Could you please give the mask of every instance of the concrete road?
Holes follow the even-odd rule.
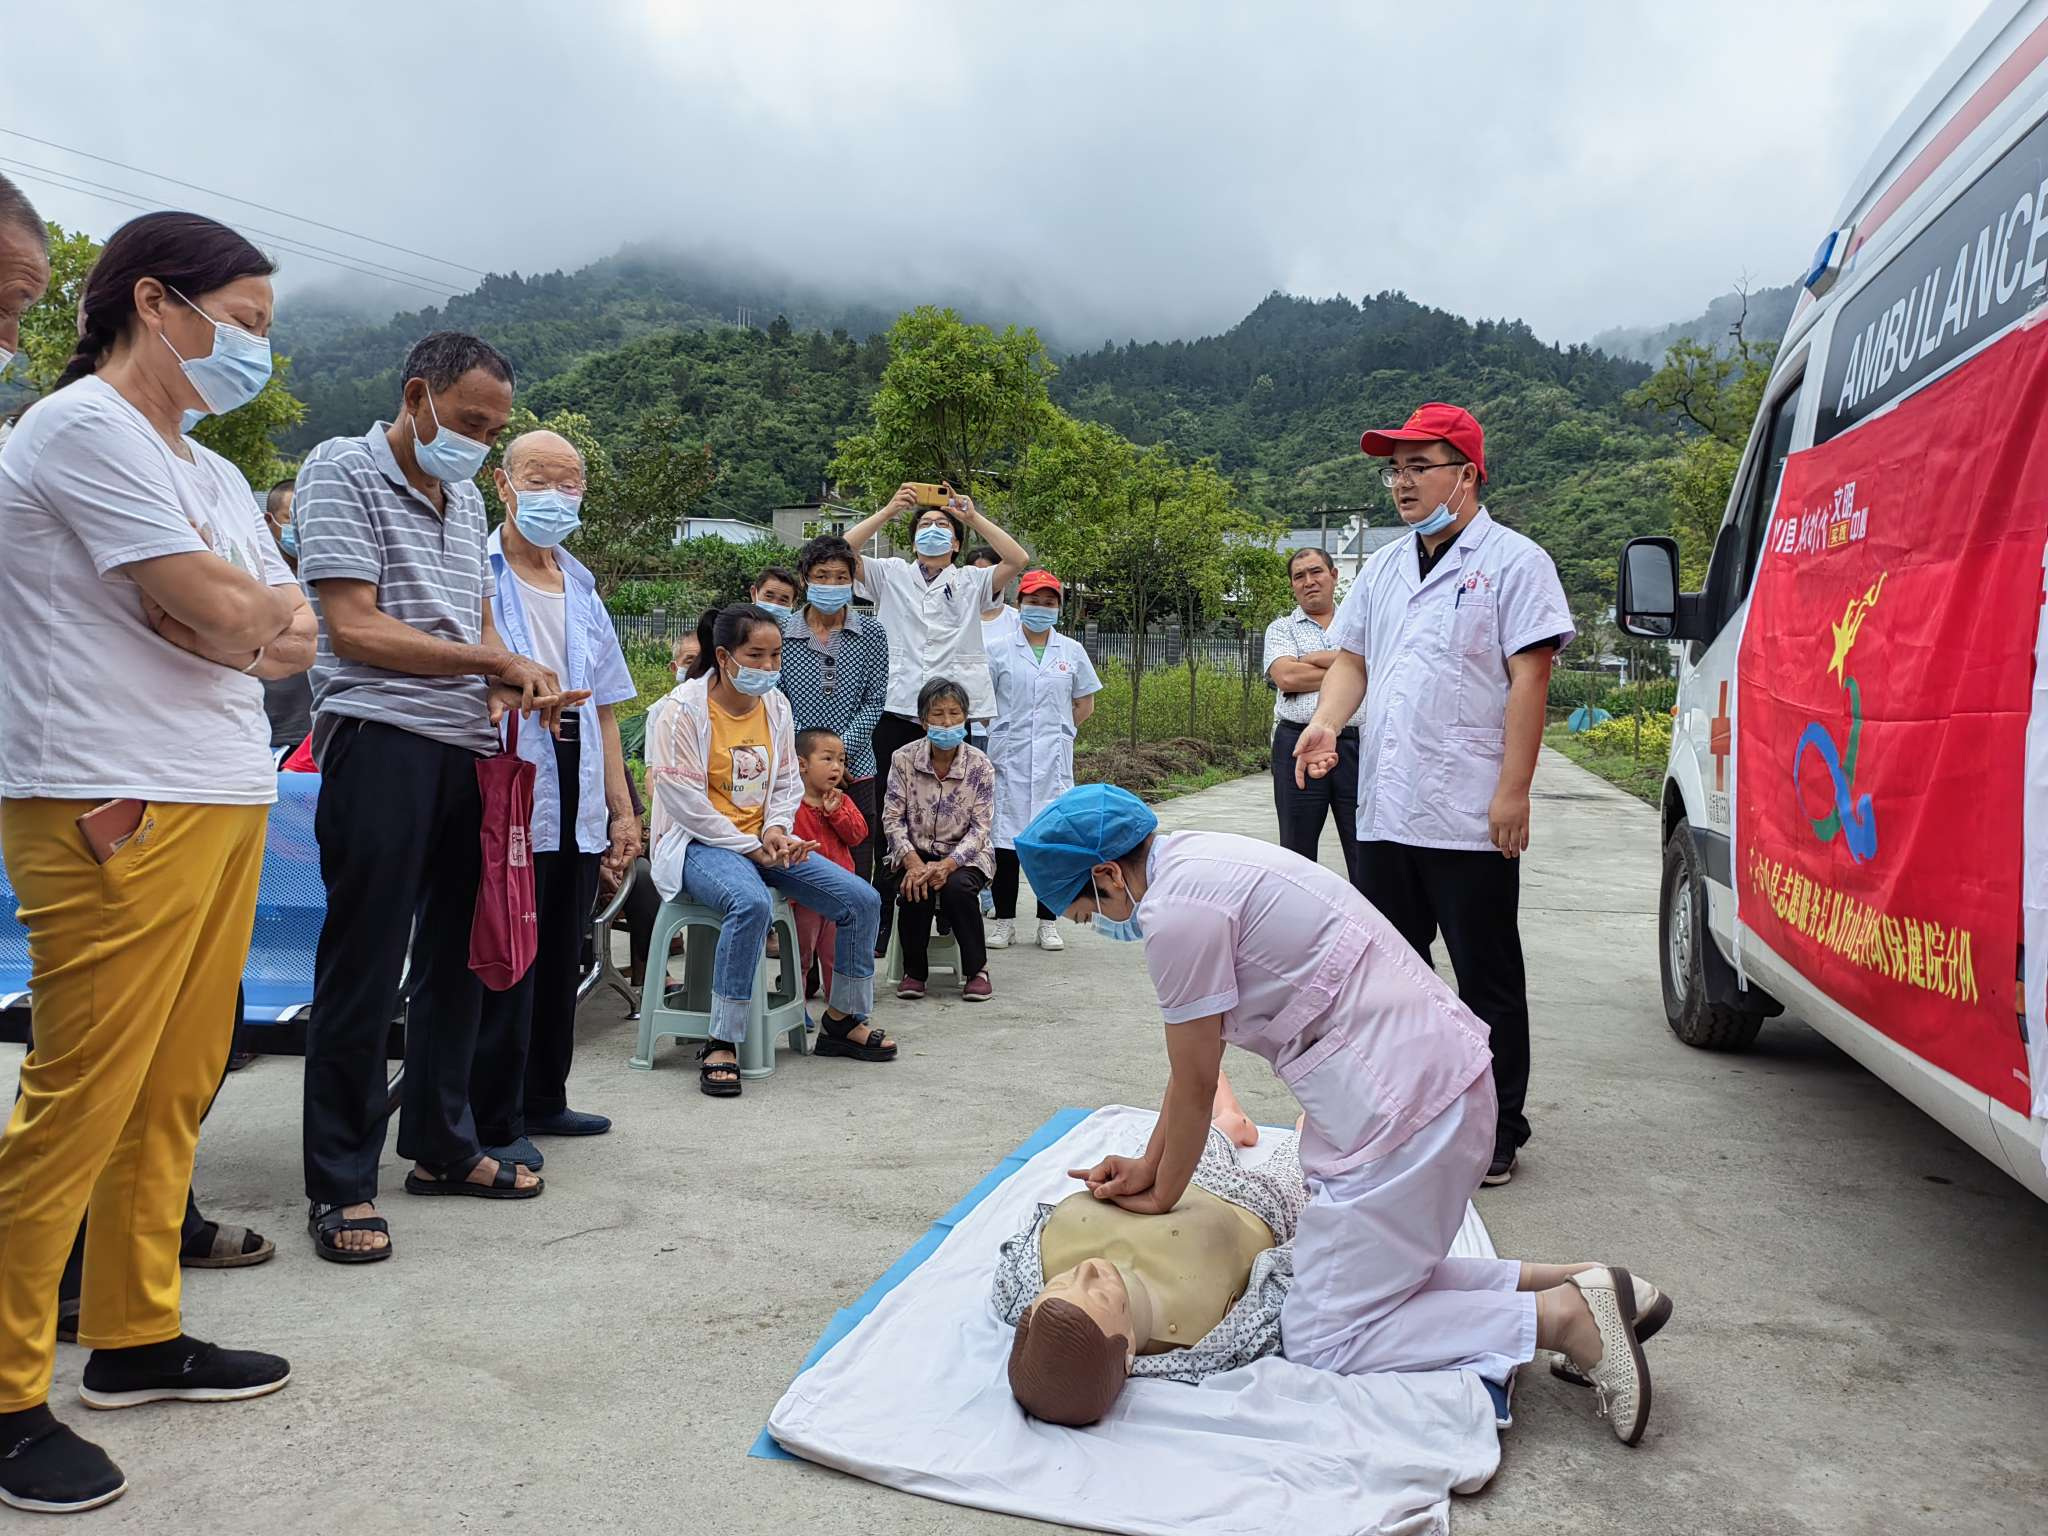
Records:
[[[79,1528],[112,1532],[721,1532],[997,1533],[1029,1525],[901,1495],[807,1465],[747,1461],[746,1448],[822,1326],[1055,1108],[1157,1100],[1164,1066],[1160,1031],[1137,953],[1071,930],[1065,954],[1015,951],[995,957],[996,1001],[972,1008],[947,996],[882,1010],[907,1047],[894,1066],[795,1060],[733,1104],[701,1098],[683,1052],[670,1048],[651,1074],[626,1070],[633,1029],[605,996],[586,1007],[573,1099],[618,1120],[606,1139],[547,1142],[546,1195],[520,1205],[406,1198],[395,1155],[384,1166],[398,1257],[358,1270],[319,1263],[305,1238],[299,1187],[299,1062],[267,1057],[230,1080],[205,1131],[198,1182],[208,1212],[265,1230],[282,1249],[264,1268],[187,1275],[187,1325],[198,1336],[289,1353],[296,1377],[287,1391],[252,1404],[91,1414],[75,1402],[80,1351],[61,1348],[54,1405],[122,1462],[133,1491]],[[1457,1528],[1518,1533],[1885,1533],[1931,1531],[2036,1536],[2048,1514],[2048,1211],[1800,1024],[1777,1022],[1747,1056],[1711,1056],[1677,1045],[1663,1025],[1653,966],[1655,825],[1649,810],[1546,752],[1523,896],[1536,1037],[1531,1143],[1514,1184],[1479,1197],[1503,1253],[1628,1262],[1676,1293],[1677,1318],[1653,1346],[1656,1410],[1643,1446],[1626,1451],[1594,1417],[1588,1395],[1527,1370],[1499,1474],[1483,1494],[1453,1502]],[[1250,779],[1165,806],[1166,823],[1271,834],[1270,789]],[[1292,1117],[1292,1100],[1254,1059],[1231,1053],[1246,1104],[1268,1123]]]

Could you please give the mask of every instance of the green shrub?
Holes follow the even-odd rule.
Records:
[[[1641,717],[1639,738],[1636,717],[1619,715],[1579,735],[1579,739],[1590,751],[1603,755],[1636,755],[1639,740],[1642,759],[1662,763],[1669,755],[1672,739],[1672,720],[1668,713],[1646,713]]]
[[[1183,666],[1147,669],[1139,699],[1138,741],[1152,743],[1190,739],[1236,748],[1263,746],[1271,736],[1273,694],[1262,681],[1254,680],[1248,694],[1235,670],[1204,665],[1196,670],[1194,720],[1189,719],[1188,673]],[[1121,662],[1105,662],[1097,669],[1104,687],[1096,696],[1096,710],[1081,730],[1078,745],[1083,749],[1106,747],[1130,739],[1131,682],[1129,668]]]

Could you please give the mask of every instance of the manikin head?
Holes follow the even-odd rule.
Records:
[[[1107,1260],[1094,1257],[1052,1278],[1017,1324],[1007,1371],[1016,1402],[1035,1418],[1070,1427],[1084,1427],[1100,1420],[1109,1411],[1128,1376],[1139,1339],[1150,1336],[1150,1299],[1141,1282]]]

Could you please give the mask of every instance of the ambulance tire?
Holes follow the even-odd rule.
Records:
[[[1660,978],[1667,1023],[1680,1041],[1700,1049],[1740,1051],[1753,1044],[1769,1012],[1735,1007],[1714,1001],[1705,968],[1721,957],[1708,954],[1714,942],[1706,926],[1706,892],[1695,846],[1687,828],[1681,824],[1666,845],[1660,894],[1659,931]]]

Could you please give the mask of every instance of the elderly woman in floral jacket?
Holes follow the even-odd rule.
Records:
[[[930,930],[935,912],[942,916],[959,945],[964,1000],[975,1003],[992,997],[978,897],[994,872],[993,841],[995,788],[994,768],[985,753],[965,744],[969,705],[965,688],[943,677],[925,684],[917,705],[925,736],[897,750],[892,760],[882,820],[889,860],[899,870],[900,942],[903,974],[897,996],[911,1001],[926,994]]]

